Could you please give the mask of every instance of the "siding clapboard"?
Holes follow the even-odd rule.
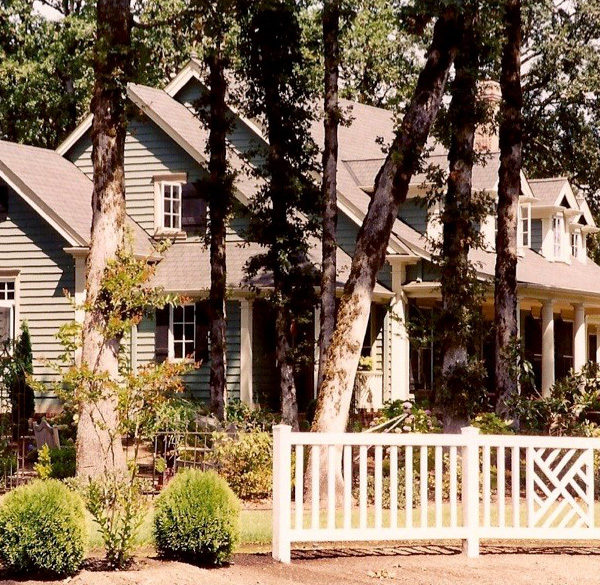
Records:
[[[18,301],[21,322],[27,321],[31,333],[35,375],[40,381],[50,383],[57,381],[57,376],[54,370],[44,363],[45,360],[55,361],[63,350],[56,336],[59,328],[74,319],[74,312],[63,291],[74,292],[74,259],[62,249],[69,244],[14,191],[9,190],[9,207],[8,218],[0,223],[0,239],[2,246],[0,257],[0,269],[20,269],[19,280],[20,291]],[[38,395],[37,408],[43,410],[51,406],[53,395],[49,388],[47,393]],[[17,334],[21,325],[17,322]]]

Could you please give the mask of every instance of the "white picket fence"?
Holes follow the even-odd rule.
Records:
[[[461,539],[466,556],[478,557],[480,539],[600,539],[600,527],[596,527],[594,514],[595,454],[600,458],[600,439],[587,438],[504,435],[480,435],[477,428],[463,428],[461,434],[323,433],[296,433],[286,425],[274,427],[273,496],[273,557],[281,562],[290,563],[291,544],[301,542],[383,541]],[[304,476],[307,464],[311,466],[310,502],[305,502]],[[320,465],[326,465],[326,482],[320,486]]]

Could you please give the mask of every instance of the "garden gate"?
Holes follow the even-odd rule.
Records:
[[[595,522],[595,462],[600,453],[600,439],[588,438],[505,435],[480,435],[476,427],[463,428],[461,434],[327,433],[293,433],[288,425],[274,427],[273,494],[273,557],[282,562],[290,562],[290,549],[293,542],[342,541],[375,541],[461,539],[466,556],[478,557],[480,539],[599,539],[600,531]],[[310,501],[305,501],[304,473],[307,465],[311,467]],[[321,465],[325,466],[324,482],[319,481]]]

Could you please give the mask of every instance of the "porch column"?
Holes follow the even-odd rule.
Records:
[[[575,371],[579,371],[587,362],[587,347],[586,332],[585,309],[584,305],[581,303],[573,305],[574,309],[573,342],[573,366]]]
[[[596,353],[595,360],[597,364],[600,364],[600,325],[596,325]]]
[[[543,303],[541,314],[542,322],[542,392],[543,397],[549,396],[550,390],[554,383],[555,379],[554,326],[553,301],[548,300]]]
[[[245,403],[251,405],[253,404],[252,369],[252,360],[253,356],[252,351],[252,300],[248,299],[240,299],[241,311],[241,348],[240,363],[241,367],[240,380],[240,400]]]
[[[390,310],[390,345],[389,349],[391,376],[390,377],[390,400],[408,400],[410,391],[409,376],[410,346],[408,332],[406,325],[408,314],[407,310],[408,306],[403,295],[399,294],[392,302]]]

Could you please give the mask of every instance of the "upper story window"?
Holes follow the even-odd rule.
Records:
[[[573,257],[578,258],[580,257],[581,249],[581,234],[580,230],[577,230],[571,234],[571,253]]]
[[[163,217],[163,222],[162,226],[164,229],[177,231],[181,230],[182,192],[182,183],[163,182],[161,185],[162,189]]]
[[[553,243],[554,259],[562,259],[563,255],[563,243],[564,223],[564,219],[562,215],[557,215],[553,217]]]
[[[15,280],[0,280],[0,352],[8,342],[14,339],[15,327]]]
[[[519,206],[520,216],[521,238],[521,246],[529,248],[531,247],[531,205],[529,203]]]

